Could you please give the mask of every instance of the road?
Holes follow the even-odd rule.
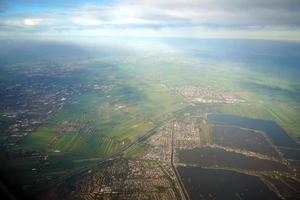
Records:
[[[181,188],[181,196],[185,198],[184,199],[188,200],[190,199],[188,194],[184,186],[184,185],[181,180],[178,172],[174,164],[174,122],[172,119],[172,123],[171,138],[171,164],[174,172],[176,176],[178,182]]]

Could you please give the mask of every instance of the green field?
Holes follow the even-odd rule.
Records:
[[[47,127],[43,127],[39,129],[30,134],[23,140],[19,146],[22,149],[27,149],[25,150],[34,149],[47,149],[49,144],[50,144],[52,139],[57,135],[57,131],[54,129],[52,129]]]

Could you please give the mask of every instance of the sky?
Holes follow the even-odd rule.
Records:
[[[232,38],[290,40],[300,40],[300,0],[110,0],[93,0],[89,1],[77,0],[0,0],[0,38],[5,39],[33,39],[37,38],[48,39],[69,39],[115,37],[130,37],[181,38]]]

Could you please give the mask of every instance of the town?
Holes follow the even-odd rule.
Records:
[[[245,103],[245,100],[242,99],[232,92],[223,90],[221,89],[216,89],[208,87],[190,86],[183,86],[181,87],[177,87],[174,89],[177,94],[181,95],[185,98],[192,102],[197,103]]]
[[[157,200],[166,199],[180,199],[179,195],[178,188],[174,187],[174,183],[172,179],[170,179],[168,173],[159,162],[147,160],[130,160],[120,158],[108,161],[100,167],[94,168],[83,174],[78,178],[65,183],[56,192],[56,198],[59,199],[63,198],[66,199],[84,199],[88,200],[101,198],[102,199],[153,199]]]

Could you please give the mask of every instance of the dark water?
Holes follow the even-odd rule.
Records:
[[[300,147],[293,139],[289,137],[285,131],[275,122],[274,121],[266,120],[255,119],[237,116],[232,115],[218,114],[209,114],[208,117],[209,122],[213,122],[222,124],[238,126],[240,127],[259,130],[264,131],[271,140],[272,141],[274,145],[279,146],[293,148],[298,148]]]
[[[280,150],[283,154],[285,158],[290,159],[296,160],[300,160],[300,149],[288,149],[280,148]]]
[[[214,143],[218,144],[222,146],[241,149],[254,152],[277,158],[281,158],[279,154],[266,138],[265,138],[261,132],[255,131],[248,129],[244,129],[236,127],[217,125],[213,127],[212,135],[213,134]]]
[[[203,166],[214,167],[222,167],[240,169],[260,171],[271,171],[275,170],[280,171],[284,171],[288,170],[286,166],[278,162],[270,160],[266,160],[260,159],[255,157],[245,156],[241,154],[233,152],[229,152],[219,148],[205,147],[200,148],[178,150],[178,157],[180,162],[190,164],[195,164]]]
[[[270,200],[275,199],[280,199],[273,192],[269,190],[267,186],[257,177],[227,170],[207,169],[203,169],[195,167],[178,167],[178,171],[181,177],[183,183],[189,195],[191,200],[208,199],[245,199],[243,200],[252,199],[266,199]]]

